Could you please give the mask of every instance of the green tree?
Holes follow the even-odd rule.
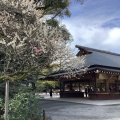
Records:
[[[40,10],[42,9],[43,10],[43,14],[46,15],[52,15],[52,19],[53,18],[60,16],[59,17],[69,16],[70,18],[71,12],[70,14],[69,6],[71,5],[72,1],[75,1],[73,0],[32,0],[34,1],[30,3],[33,3],[35,5],[35,9],[37,10],[41,9]],[[84,1],[84,0],[76,0],[77,3],[77,1],[80,2],[82,5]]]
[[[9,0],[9,2],[13,4],[14,2],[14,6],[18,6],[21,7],[22,5],[22,9],[26,9],[26,7],[30,10],[31,10],[38,13],[39,11],[39,16],[43,17],[44,16],[48,15],[52,17],[51,18],[62,17],[66,16],[70,17],[71,13],[69,9],[69,7],[71,4],[71,3],[75,1],[80,3],[83,4],[84,2],[84,0],[20,0],[22,1],[16,0]]]
[[[57,81],[37,81],[37,90],[41,92],[42,92],[48,91],[48,93],[50,89],[59,89],[59,82]]]

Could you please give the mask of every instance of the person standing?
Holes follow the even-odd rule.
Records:
[[[52,97],[52,89],[50,89],[50,97]]]
[[[86,86],[85,88],[85,97],[87,97],[88,92],[88,88]]]

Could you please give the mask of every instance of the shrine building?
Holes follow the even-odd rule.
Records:
[[[77,54],[77,57],[84,56],[85,58],[85,66],[88,66],[87,71],[81,74],[80,72],[76,73],[76,75],[70,78],[65,77],[65,73],[61,73],[61,78],[59,79],[60,83],[60,96],[61,98],[80,97],[82,98],[87,97],[88,99],[95,100],[101,100],[116,99],[120,99],[120,54],[114,53],[107,51],[90,48],[82,46],[76,45],[76,49],[77,47],[79,51]],[[54,79],[56,79],[58,77],[54,75]],[[85,95],[85,89],[87,89],[87,93]],[[77,63],[78,65],[79,68],[79,63]]]

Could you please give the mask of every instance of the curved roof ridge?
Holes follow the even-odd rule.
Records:
[[[103,50],[96,49],[88,47],[78,45],[74,46],[79,49],[81,49],[86,50],[91,52],[94,51],[104,53],[113,55],[120,56],[120,54],[107,51]]]

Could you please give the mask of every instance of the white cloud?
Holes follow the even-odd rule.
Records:
[[[111,44],[115,46],[116,46],[120,45],[120,28],[114,28],[112,29],[111,29],[107,32],[109,32],[108,35],[108,39],[103,43],[105,44],[109,44],[107,45]]]
[[[94,48],[107,50],[112,51],[116,51],[117,47],[119,50],[120,44],[120,28],[109,28],[97,27],[90,25],[92,26],[87,26],[86,24],[78,25],[81,23],[74,23],[74,25],[69,23],[68,21],[66,24],[66,25],[72,35],[73,35],[74,41],[73,40],[71,47],[72,45],[73,49],[76,44],[85,46],[92,47]]]
[[[82,11],[86,14],[82,14],[75,16],[74,16],[68,19],[64,19],[63,22],[66,26],[72,35],[74,39],[74,40],[71,45],[73,49],[74,48],[76,44],[95,48],[99,49],[108,50],[114,52],[120,53],[120,27],[119,27],[120,25],[117,26],[116,21],[117,19],[117,23],[119,21],[118,18],[120,18],[120,11],[115,8],[115,10],[114,8],[109,10],[109,9],[106,10],[108,11],[104,13],[106,6],[104,5],[101,7],[100,5],[100,10],[97,6],[95,9],[95,7],[89,11],[81,10]],[[77,12],[78,10],[80,8],[77,8]],[[115,3],[114,2],[114,7],[115,7]],[[102,3],[104,2],[103,0]],[[89,1],[91,0],[87,0]],[[108,0],[104,0],[106,1]],[[106,25],[107,23],[107,27]],[[112,3],[113,5],[113,2]],[[116,4],[117,6],[117,3]],[[112,5],[111,6],[112,8]]]

